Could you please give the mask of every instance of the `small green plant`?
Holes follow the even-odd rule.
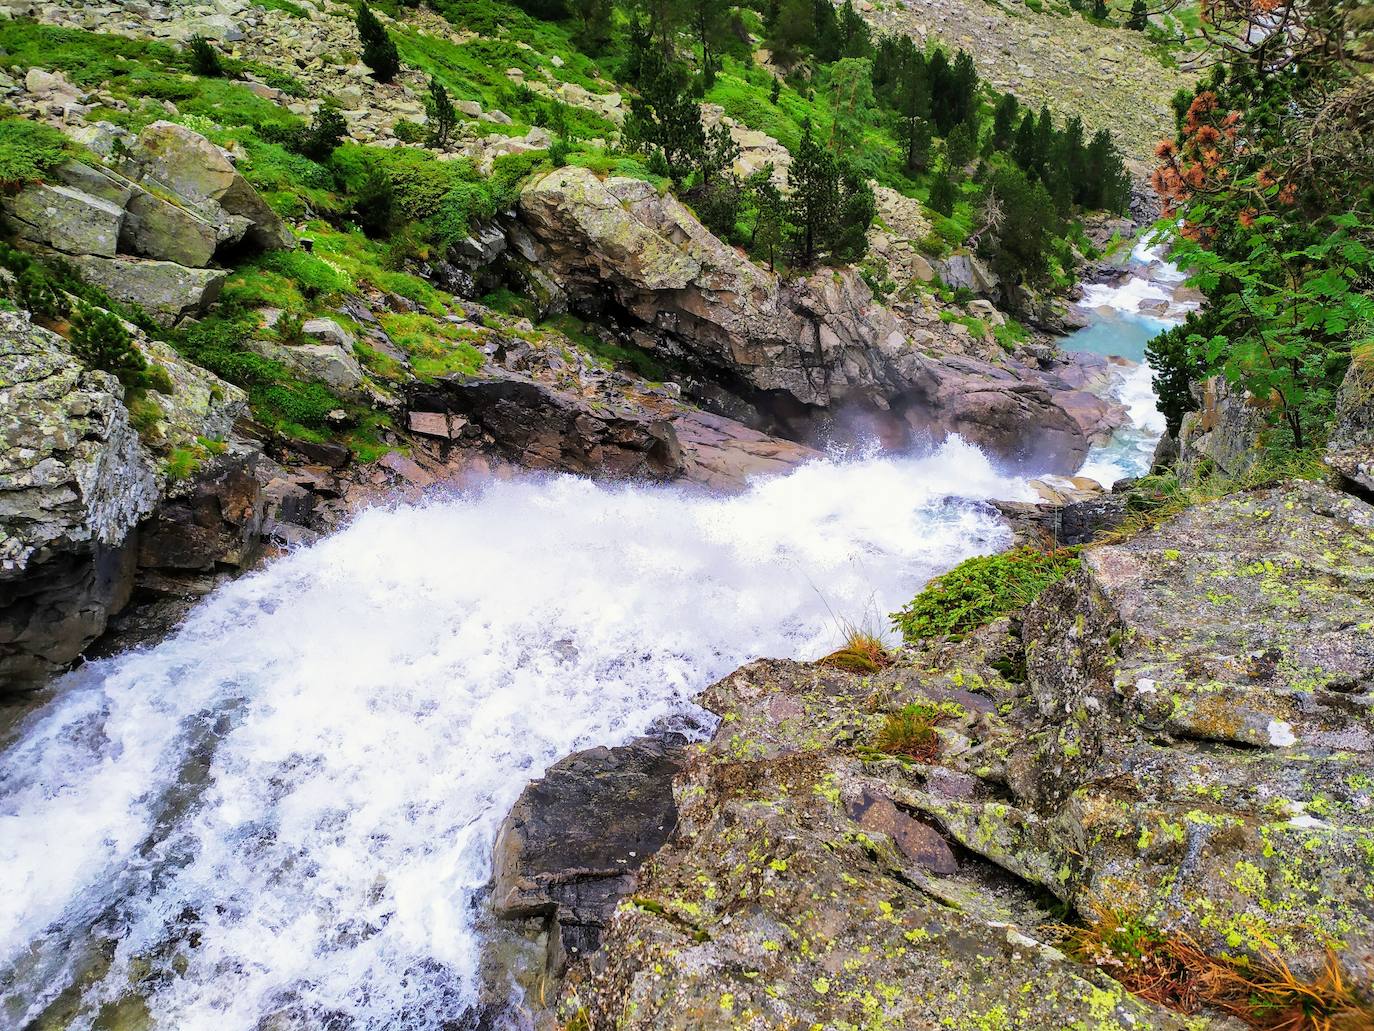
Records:
[[[911,703],[886,717],[874,739],[874,746],[878,751],[893,755],[903,755],[922,761],[931,761],[938,752],[938,736],[934,727],[939,715],[935,707],[925,703]]]
[[[868,674],[876,672],[891,664],[892,659],[883,641],[879,635],[856,625],[844,624],[845,642],[842,647],[821,659],[821,663],[858,674]]]
[[[304,336],[303,331],[304,319],[301,314],[294,312],[283,312],[278,317],[273,329],[278,340],[287,345],[298,345],[304,342]]]
[[[1031,547],[1019,547],[1003,553],[969,559],[933,580],[905,607],[893,615],[892,622],[909,644],[940,637],[961,638],[972,630],[1029,604],[1044,590],[1079,568],[1076,548],[1045,551]]]
[[[425,126],[417,122],[402,119],[393,125],[393,132],[398,139],[407,144],[416,144],[424,142],[428,137],[428,131]]]
[[[194,73],[204,77],[217,78],[224,77],[225,71],[220,54],[201,34],[196,34],[188,41],[188,49],[191,68]]]
[[[142,383],[148,364],[120,319],[112,313],[91,306],[82,302],[71,315],[70,343],[74,354],[87,366],[111,373],[127,385]]]
[[[129,415],[130,424],[140,436],[147,437],[153,432],[164,417],[164,412],[155,400],[146,396],[143,391],[132,391],[124,398]]]

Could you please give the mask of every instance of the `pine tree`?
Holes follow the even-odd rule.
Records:
[[[942,49],[937,49],[927,64],[927,78],[929,85],[932,117],[937,133],[941,136],[945,136],[959,120],[953,117],[952,91],[953,87],[952,75],[947,58]]]
[[[621,69],[622,78],[637,86],[655,64],[655,59],[651,53],[652,47],[652,34],[646,22],[636,13],[631,19],[626,31],[626,57]]]
[[[812,0],[812,20],[813,34],[811,46],[817,60],[827,64],[839,59],[843,55],[841,34],[838,15],[830,0]]]
[[[867,250],[867,233],[876,213],[875,197],[865,178],[851,165],[844,168],[840,177],[840,199],[831,247],[833,255],[841,261],[858,262]]]
[[[95,308],[82,301],[71,315],[71,348],[76,357],[89,367],[112,373],[127,385],[134,384],[147,369],[147,363],[120,319],[110,312]]]
[[[842,58],[831,66],[829,97],[832,120],[832,143],[838,156],[843,156],[851,152],[857,145],[868,120],[867,116],[874,103],[870,60],[863,58]]]
[[[935,175],[930,185],[928,205],[936,212],[947,217],[952,215],[957,198],[957,189],[953,181],[945,169],[941,168]]]
[[[995,112],[992,135],[993,146],[998,150],[1008,150],[1011,146],[1015,135],[1019,105],[1015,95],[1006,92],[1000,99]]]
[[[803,122],[803,135],[789,171],[789,179],[792,191],[788,204],[788,220],[792,224],[793,248],[798,264],[809,267],[826,243],[838,214],[840,203],[840,178],[834,157],[815,140],[809,118]]]
[[[1039,118],[1036,124],[1034,144],[1034,162],[1032,167],[1035,171],[1042,172],[1049,163],[1054,150],[1056,134],[1053,125],[1052,115],[1047,105],[1042,105]]]
[[[750,253],[757,255],[765,255],[771,271],[774,267],[777,251],[783,241],[786,229],[786,205],[781,192],[773,181],[774,169],[770,162],[749,177],[747,184],[755,211],[750,240]]]
[[[1027,110],[1023,116],[1014,138],[1012,148],[1012,156],[1014,161],[1022,170],[1029,171],[1035,169],[1036,139],[1036,122],[1034,114]]]
[[[902,119],[900,127],[900,137],[904,147],[906,167],[908,171],[924,170],[928,165],[932,139],[932,129],[930,123],[924,118],[917,116]]]
[[[838,16],[839,44],[839,58],[858,58],[868,56],[873,50],[870,30],[867,23],[859,13],[851,0],[844,0]]]
[[[429,136],[430,144],[440,150],[447,148],[457,120],[456,111],[446,88],[432,75],[429,82],[429,96],[425,104],[429,122]]]
[[[295,149],[304,156],[319,163],[327,162],[348,132],[348,125],[342,114],[337,110],[331,107],[322,106],[314,115],[311,122],[301,135]]]
[[[604,50],[610,40],[614,6],[612,0],[571,0],[571,10],[578,22],[578,28],[574,36],[575,40],[581,49],[591,54],[596,54]]]
[[[201,34],[196,34],[189,39],[188,47],[192,71],[197,75],[204,77],[221,77],[225,74],[219,53]]]
[[[775,76],[772,82],[769,99],[771,104],[775,106],[778,104],[781,90],[781,80]]]
[[[1110,13],[1105,0],[1093,0],[1092,17],[1097,20],[1102,21],[1107,21]]]
[[[795,64],[805,52],[811,49],[817,40],[816,23],[817,5],[814,0],[780,0],[778,13],[771,25],[767,38],[767,45],[776,62],[784,67]],[[830,10],[833,20],[833,10],[827,2],[825,9]]]
[[[372,71],[373,77],[380,82],[390,82],[401,68],[397,48],[384,27],[365,2],[359,5],[356,26],[362,46],[362,60]]]
[[[663,62],[646,76],[640,87],[640,96],[632,98],[624,131],[627,141],[651,152],[657,150],[662,152],[669,174],[676,179],[683,179],[696,164],[705,144],[705,136],[701,123],[699,105],[691,93],[691,77],[681,65]]]
[[[1042,182],[1015,169],[1005,168],[994,172],[988,189],[998,197],[1002,215],[996,236],[984,238],[982,245],[989,258],[990,266],[1007,288],[1022,283],[1037,285],[1045,281],[1049,272],[1048,254],[1059,226],[1052,199]]]
[[[968,122],[960,122],[950,133],[946,139],[946,167],[952,175],[959,176],[974,157],[976,149],[976,140]]]
[[[1145,31],[1149,24],[1149,12],[1145,0],[1134,0],[1126,27],[1136,31]]]
[[[950,115],[953,124],[971,121],[975,117],[978,103],[977,95],[978,77],[972,57],[968,53],[961,49],[956,56],[950,77],[951,99],[951,108]]]
[[[714,84],[720,60],[720,48],[724,45],[728,30],[731,6],[728,0],[691,0],[688,18],[691,30],[702,50],[702,75],[705,88],[710,89]]]

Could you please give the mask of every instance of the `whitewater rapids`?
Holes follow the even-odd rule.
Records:
[[[816,657],[839,645],[841,620],[880,626],[927,578],[969,556],[1005,547],[1010,536],[988,508],[951,498],[1030,497],[1022,481],[1001,476],[977,449],[952,439],[929,457],[820,461],[729,498],[660,486],[613,486],[565,476],[513,480],[411,506],[370,509],[341,531],[214,592],[173,636],[155,648],[88,665],[63,679],[53,700],[18,727],[0,761],[0,1026],[22,1028],[75,983],[75,1029],[93,1026],[103,1006],[137,997],[159,1029],[435,1029],[473,1004],[481,943],[473,927],[475,895],[488,880],[493,833],[527,780],[576,749],[625,741],[664,717],[699,716],[690,699],[714,679],[756,656]],[[91,960],[105,942],[114,958]]]

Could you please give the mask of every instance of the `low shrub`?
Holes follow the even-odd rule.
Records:
[[[0,188],[12,190],[43,179],[71,156],[71,149],[67,139],[59,130],[45,124],[17,118],[0,119]]]
[[[147,363],[120,319],[115,314],[81,303],[71,315],[70,342],[74,355],[89,367],[109,372],[128,385],[142,380],[147,368]]]
[[[960,638],[978,627],[1029,604],[1045,589],[1079,568],[1077,549],[1046,551],[1031,547],[1018,547],[1007,552],[968,559],[930,582],[909,604],[892,617],[893,624],[908,644],[939,637]]]
[[[197,34],[192,36],[188,43],[189,60],[192,71],[199,76],[216,78],[224,76],[225,71],[219,52],[201,35]]]

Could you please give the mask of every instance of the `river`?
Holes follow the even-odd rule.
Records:
[[[845,621],[877,629],[931,575],[1008,543],[1008,532],[976,498],[1033,498],[1024,481],[1003,475],[977,450],[954,438],[927,457],[858,456],[817,462],[728,498],[667,486],[600,484],[567,476],[531,477],[364,512],[343,530],[216,591],[160,646],[87,665],[64,678],[52,699],[12,731],[0,763],[0,1026],[22,1028],[45,1013],[60,1027],[214,1029],[440,1029],[474,1002],[481,941],[472,924],[497,826],[527,780],[570,751],[625,740],[666,719],[703,721],[690,699],[711,681],[757,655],[815,657],[839,645]],[[1121,384],[1138,420],[1089,458],[1090,472],[1136,472],[1156,432],[1146,369]]]

